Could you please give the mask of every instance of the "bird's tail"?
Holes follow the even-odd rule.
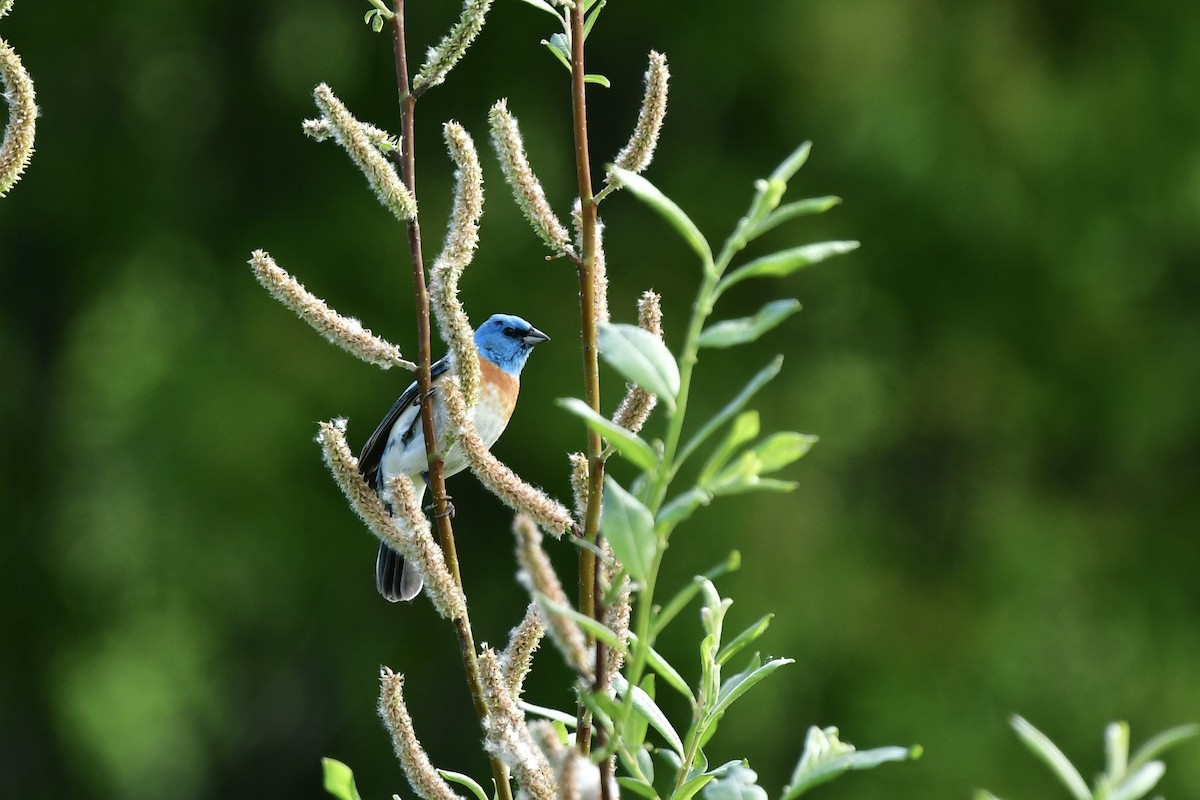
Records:
[[[406,562],[403,556],[391,548],[386,543],[380,542],[376,563],[376,586],[380,594],[390,602],[411,601],[420,593],[423,585],[422,575],[411,562]],[[413,480],[416,505],[419,507],[425,491],[425,483],[417,477]]]
[[[402,556],[386,544],[381,542],[378,551],[376,565],[376,583],[379,593],[390,602],[411,601],[420,593],[423,583],[422,576],[411,562],[407,562]]]

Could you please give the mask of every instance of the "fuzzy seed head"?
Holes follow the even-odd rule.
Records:
[[[444,124],[444,133],[449,152],[456,165],[454,203],[443,249],[431,268],[430,299],[442,338],[453,352],[459,381],[467,407],[473,406],[478,399],[481,379],[472,326],[458,296],[460,276],[472,260],[478,244],[480,222],[483,206],[483,178],[478,156],[471,138],[460,124],[451,122]]]
[[[511,509],[527,514],[556,536],[573,527],[574,522],[570,512],[561,504],[551,498],[543,491],[527,483],[494,456],[480,438],[469,417],[462,393],[453,382],[447,382],[444,393],[446,408],[456,436],[471,470],[483,485]]]
[[[381,686],[378,710],[386,728],[390,734],[397,757],[410,784],[423,800],[463,800],[437,772],[416,736],[411,718],[403,698],[404,675],[393,673],[387,666],[380,669]]]
[[[391,163],[374,143],[366,127],[354,117],[326,84],[322,83],[313,91],[316,105],[328,122],[333,137],[347,152],[362,172],[379,200],[398,220],[405,222],[416,217],[417,211],[416,200],[400,179]]]
[[[542,186],[530,167],[516,118],[509,112],[506,100],[500,100],[492,108],[489,114],[492,143],[499,157],[506,181],[512,190],[518,206],[536,233],[555,254],[564,255],[573,253],[567,231],[556,217],[547,200]]]
[[[666,112],[669,72],[665,56],[652,50],[649,57],[649,66],[645,76],[645,93],[634,131],[629,141],[614,159],[615,166],[637,173],[642,172],[652,161]]]
[[[569,607],[571,603],[542,545],[543,536],[534,520],[523,514],[518,514],[514,517],[513,528],[517,543],[516,552],[520,568],[518,579],[530,592],[544,596],[558,605]],[[556,613],[548,607],[542,607],[541,611],[546,621],[551,639],[560,651],[568,664],[580,674],[590,674],[590,668],[585,636],[575,621]]]
[[[0,38],[0,85],[3,89],[3,97],[8,106],[8,120],[0,147],[0,197],[5,196],[21,177],[33,155],[36,124],[38,113],[33,82],[14,49],[4,40]],[[9,0],[0,6],[0,16],[8,12],[13,2]]]
[[[388,369],[394,365],[415,371],[418,365],[403,358],[398,347],[375,335],[355,318],[342,316],[332,309],[321,299],[310,292],[298,281],[278,265],[268,253],[262,250],[255,250],[249,262],[260,284],[276,299],[295,313],[328,341],[366,362]]]
[[[462,13],[458,21],[437,45],[428,49],[425,62],[413,80],[414,91],[422,92],[430,87],[441,84],[450,70],[459,62],[484,25],[492,0],[465,0]]]

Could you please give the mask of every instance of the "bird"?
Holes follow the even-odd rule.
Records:
[[[498,313],[493,315],[476,329],[474,337],[481,372],[481,389],[478,402],[471,411],[476,433],[490,448],[500,437],[513,413],[519,392],[519,376],[533,348],[550,338],[519,316]],[[413,381],[402,393],[365,443],[359,455],[359,469],[364,479],[387,501],[385,488],[393,477],[402,473],[412,480],[418,506],[426,489],[428,464],[421,415],[421,398],[418,383]],[[376,561],[376,586],[380,594],[390,602],[411,601],[421,592],[422,578],[416,568],[385,543],[381,541]],[[449,423],[440,386],[454,371],[453,354],[448,354],[431,365],[431,373],[435,430],[445,431]],[[463,470],[468,460],[456,445],[443,455],[444,476],[449,477]]]

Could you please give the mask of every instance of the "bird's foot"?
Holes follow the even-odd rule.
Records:
[[[431,513],[434,519],[446,518],[453,519],[455,515],[455,509],[450,495],[445,495],[445,511],[440,513],[436,510],[436,503],[431,503],[425,510]]]

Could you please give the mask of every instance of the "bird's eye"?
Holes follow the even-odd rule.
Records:
[[[513,337],[516,333],[515,329],[510,326],[504,328],[502,332],[505,336],[509,337]]]

